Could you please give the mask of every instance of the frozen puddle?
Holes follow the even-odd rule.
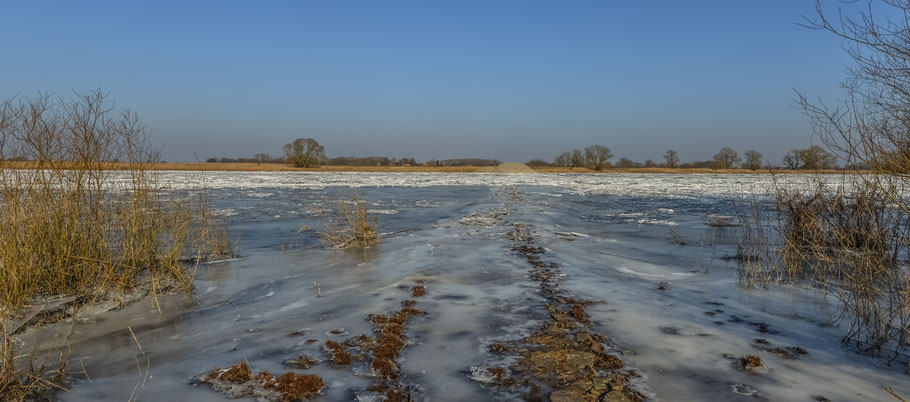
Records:
[[[695,184],[663,177],[650,184],[645,176],[421,175],[409,178],[394,174],[301,175],[253,173],[249,181],[214,178],[213,205],[232,212],[227,217],[244,258],[200,266],[193,303],[187,306],[183,295],[160,296],[161,315],[151,299],[77,322],[73,327],[70,390],[56,394],[58,400],[171,400],[222,401],[226,395],[195,379],[217,367],[225,369],[244,361],[252,372],[315,374],[322,380],[320,400],[381,400],[375,348],[343,343],[361,334],[377,338],[386,329],[366,317],[400,311],[409,299],[424,314],[408,318],[403,326],[403,345],[392,358],[400,373],[391,384],[406,384],[415,400],[504,400],[525,398],[535,384],[541,397],[566,397],[528,373],[558,376],[559,363],[548,363],[554,344],[569,341],[574,349],[567,356],[582,363],[593,355],[587,396],[617,386],[615,372],[627,375],[624,386],[651,400],[895,400],[881,388],[888,387],[906,398],[910,395],[906,358],[888,367],[876,358],[855,354],[841,347],[836,306],[822,294],[799,287],[747,292],[736,288],[735,262],[721,258],[736,251],[730,227],[705,225],[705,216],[733,216],[731,194],[756,179],[702,176]],[[388,234],[377,248],[358,252],[322,248],[315,231],[297,232],[304,225],[318,229],[329,219],[324,207],[346,178],[356,183],[378,216],[381,231]],[[353,355],[350,365],[336,365],[326,347],[328,341],[340,343]],[[737,366],[742,355],[759,355],[765,367],[749,371]],[[669,239],[666,225],[671,220],[675,234],[685,239],[686,247]],[[287,364],[303,355],[314,358],[307,368]],[[622,369],[605,364],[608,354],[622,360]],[[420,282],[429,293],[413,298],[413,287]],[[558,327],[572,335],[563,339]],[[615,183],[629,184],[616,191]]]

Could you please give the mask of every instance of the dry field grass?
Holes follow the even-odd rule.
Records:
[[[542,173],[601,173],[605,174],[628,173],[674,174],[769,174],[773,172],[767,169],[754,170],[744,169],[717,169],[695,168],[666,168],[662,167],[644,168],[607,168],[602,171],[598,172],[585,168],[553,167],[531,167],[535,172]],[[804,174],[808,173],[819,174],[832,174],[845,173],[845,171],[839,170],[821,170],[817,171],[795,170],[773,170],[774,174]]]
[[[450,173],[466,173],[489,172],[490,167],[468,166],[418,166],[404,167],[382,166],[336,166],[326,165],[310,168],[295,168],[287,164],[223,163],[198,163],[170,162],[155,165],[155,170],[188,171],[281,171],[348,172],[427,172]],[[672,168],[633,168],[629,169],[615,168],[608,168],[600,172],[585,168],[547,167],[530,167],[534,172],[541,173],[653,173],[678,174],[769,174],[770,170],[726,169],[706,169],[694,168],[690,169]],[[774,174],[796,174],[811,173],[803,170],[774,170]],[[811,172],[818,174],[832,174],[845,173],[840,170],[822,170]],[[113,163],[109,165],[111,169],[121,168],[119,164]]]
[[[409,172],[466,173],[492,172],[496,167],[464,166],[413,166],[409,167],[389,166],[341,166],[325,165],[308,168],[296,168],[288,164],[270,163],[257,164],[253,163],[206,163],[176,162],[161,162],[145,167],[149,170],[164,171],[296,171],[319,172]],[[684,168],[665,168],[661,167],[647,168],[607,168],[599,172],[587,168],[555,167],[530,167],[535,173],[599,173],[606,174],[629,173],[672,174],[771,174],[772,170],[726,169]],[[842,174],[851,172],[842,170],[820,170],[816,171],[775,169],[773,174]],[[126,163],[106,162],[102,168],[106,170],[131,170],[131,165]],[[14,162],[6,161],[8,168],[28,169],[37,166],[31,162]]]

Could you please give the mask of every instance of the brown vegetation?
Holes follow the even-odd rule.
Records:
[[[421,297],[427,294],[426,288],[421,285],[417,285],[419,286],[414,286],[412,289],[412,297]]]
[[[514,229],[507,234],[516,243],[512,250],[525,259],[531,268],[529,278],[538,282],[541,292],[550,302],[545,306],[550,318],[535,329],[535,333],[514,345],[495,344],[489,349],[493,353],[502,354],[517,350],[519,360],[507,369],[499,367],[485,369],[491,379],[488,383],[497,387],[509,387],[518,386],[529,390],[524,399],[536,400],[541,398],[542,390],[551,389],[549,401],[641,401],[643,396],[628,387],[628,374],[621,371],[624,365],[620,358],[608,352],[603,344],[607,339],[591,330],[593,325],[585,309],[594,302],[564,296],[555,282],[559,278],[558,263],[547,263],[542,259],[547,253],[546,248],[535,246],[533,234],[525,224],[514,224]]]
[[[65,378],[65,370],[69,356],[62,350],[55,355],[50,354],[39,361],[38,352],[30,352],[23,355],[18,354],[22,351],[15,347],[14,342],[8,334],[3,333],[0,342],[0,401],[14,401],[50,399],[51,395],[62,388]]]
[[[70,99],[53,100],[48,96],[19,100],[11,99],[0,103],[0,304],[7,315],[37,296],[68,294],[97,294],[111,288],[123,291],[133,287],[141,275],[148,275],[153,282],[174,281],[189,294],[193,275],[181,262],[185,259],[201,259],[212,253],[229,253],[230,246],[213,243],[226,241],[226,233],[214,226],[204,198],[168,194],[153,172],[157,156],[148,144],[146,133],[137,116],[127,111],[118,114],[112,111],[106,94],[96,91]],[[107,160],[123,159],[124,172],[107,171]],[[19,169],[8,159],[24,158],[32,161],[34,169]]]
[[[282,396],[284,402],[289,402],[301,399],[313,399],[323,387],[323,382],[321,378],[315,375],[303,375],[291,372],[288,372],[278,377],[275,388]]]
[[[744,370],[748,370],[763,367],[764,365],[760,357],[753,355],[745,355],[737,360],[737,367]]]
[[[325,349],[327,353],[332,360],[333,364],[342,366],[351,364],[353,360],[353,356],[345,350],[343,346],[336,342],[330,340],[325,342]]]
[[[808,173],[819,174],[843,174],[845,171],[831,169],[814,171],[774,169],[775,170],[763,169],[756,170],[742,169],[720,169],[698,168],[684,168],[654,167],[626,168],[608,167],[599,172],[594,171],[583,167],[543,167],[531,166],[534,171],[540,173],[591,173],[614,174],[620,173],[669,174],[768,174],[772,173],[777,174],[804,174]]]
[[[910,242],[910,217],[902,209],[894,207],[886,192],[875,186],[860,182],[851,187],[828,187],[819,185],[810,193],[781,187],[777,189],[776,199],[780,222],[770,227],[759,218],[751,221],[741,246],[742,254],[740,268],[740,285],[746,287],[776,283],[797,283],[804,280],[828,290],[841,304],[847,325],[844,341],[851,343],[861,350],[872,352],[890,351],[891,357],[897,357],[910,340],[910,276],[905,258]]]
[[[367,213],[366,206],[356,195],[348,202],[342,199],[336,203],[336,215],[332,223],[320,233],[322,240],[335,248],[367,248],[379,243],[380,239],[377,231],[378,223],[378,218],[370,219]]]
[[[280,402],[289,402],[314,398],[320,393],[324,386],[322,379],[315,375],[303,375],[292,372],[287,372],[276,378],[274,375],[264,370],[255,375],[246,362],[241,362],[227,369],[216,368],[201,377],[199,381],[209,384],[214,388],[227,394],[232,398],[247,397],[255,397],[260,400]]]
[[[3,361],[0,365],[0,396],[3,400],[33,398],[55,389],[60,389],[68,353],[60,352],[56,370],[45,370],[47,364],[38,364],[35,350],[14,358],[13,346],[6,332],[20,329],[23,323],[6,328],[26,304],[34,303],[31,309],[46,322],[70,315],[83,303],[91,303],[108,296],[108,291],[127,293],[143,282],[148,283],[152,296],[175,285],[191,295],[195,272],[184,263],[232,253],[225,228],[214,221],[204,194],[174,194],[159,181],[155,172],[157,154],[149,145],[145,129],[136,115],[129,111],[115,112],[106,94],[94,91],[68,99],[53,99],[46,94],[34,98],[10,99],[0,102],[0,321],[4,321]],[[112,160],[124,161],[117,164],[121,171],[111,171]],[[70,302],[41,302],[54,298]],[[50,305],[57,310],[49,312],[43,309]]]

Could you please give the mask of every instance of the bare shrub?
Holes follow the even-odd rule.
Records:
[[[736,255],[732,257],[739,262],[738,271],[738,286],[749,289],[757,286],[765,287],[772,283],[780,283],[783,279],[780,271],[780,265],[777,261],[778,255],[774,250],[772,242],[777,229],[773,224],[776,215],[776,211],[764,208],[758,200],[753,198],[749,208],[739,209],[741,212],[737,218],[740,235]]]
[[[817,169],[835,166],[840,159],[848,166],[868,166],[870,171],[846,177],[844,185],[835,188],[820,186],[810,192],[779,189],[774,196],[781,214],[775,235],[781,244],[773,248],[781,260],[768,271],[779,274],[778,282],[794,283],[806,279],[828,290],[840,301],[848,331],[843,341],[867,352],[888,352],[894,360],[910,342],[910,274],[908,264],[910,213],[907,190],[910,186],[910,45],[910,19],[888,17],[892,15],[908,16],[910,5],[907,1],[875,0],[868,2],[838,2],[836,13],[817,0],[816,16],[806,18],[803,26],[828,32],[841,39],[854,63],[842,85],[846,93],[842,103],[830,105],[820,102],[810,102],[806,95],[798,94],[797,104],[810,119],[816,135],[828,149],[817,146],[788,153],[784,160],[789,168]]]
[[[843,341],[863,351],[873,353],[886,352],[892,359],[898,357],[910,339],[910,277],[907,260],[910,237],[910,216],[891,202],[886,193],[876,186],[862,181],[832,186],[817,184],[810,192],[778,186],[775,197],[779,220],[773,227],[775,231],[755,231],[757,219],[751,225],[754,236],[743,238],[741,247],[746,248],[750,244],[762,244],[765,250],[758,250],[756,259],[746,258],[740,267],[740,286],[750,287],[756,284],[784,283],[793,284],[805,281],[825,289],[840,302],[842,309],[841,319],[848,329]]]
[[[66,99],[42,95],[29,99],[9,99],[0,103],[0,304],[6,316],[37,296],[102,294],[107,289],[130,290],[143,275],[157,283],[170,282],[190,293],[193,275],[182,262],[226,251],[222,228],[216,229],[205,200],[196,194],[175,194],[162,184],[155,171],[158,155],[148,142],[147,131],[136,114],[129,111],[116,112],[106,94],[98,90]]]
[[[781,261],[791,277],[806,277],[826,287],[843,305],[849,330],[844,342],[852,342],[858,349],[877,352],[891,345],[897,353],[910,341],[910,278],[906,260],[910,219],[901,209],[895,208],[881,188],[862,182],[852,194],[844,194],[843,190],[818,191],[810,197],[792,193],[784,194],[780,202],[785,218],[782,234],[785,240],[781,253]]]
[[[378,218],[370,219],[365,204],[357,195],[350,200],[341,199],[336,203],[334,220],[320,233],[323,242],[335,248],[366,248],[379,243],[380,239],[377,231],[378,223]]]

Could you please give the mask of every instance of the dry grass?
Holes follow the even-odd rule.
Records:
[[[748,288],[756,284],[786,283],[793,284],[805,281],[825,289],[837,298],[842,308],[841,318],[846,324],[847,332],[843,341],[863,351],[874,353],[884,352],[894,360],[910,342],[910,273],[907,260],[910,242],[910,215],[900,208],[877,186],[860,180],[846,190],[844,186],[833,188],[820,185],[808,192],[778,187],[776,197],[779,220],[776,224],[761,223],[762,219],[752,219],[741,244],[746,256],[740,259],[740,284]]]
[[[155,169],[162,170],[203,171],[285,171],[342,172],[428,172],[451,173],[469,173],[481,171],[481,167],[469,166],[413,166],[409,167],[389,166],[340,166],[324,165],[306,168],[296,168],[288,164],[277,164],[269,163],[265,164],[245,163],[175,163],[159,163]]]
[[[65,371],[69,356],[64,347],[55,353],[49,353],[40,358],[38,351],[33,351],[20,355],[21,350],[16,345],[10,335],[3,333],[0,340],[0,401],[50,400],[53,393],[64,389],[62,385],[65,381]]]
[[[105,94],[95,91],[68,99],[53,99],[48,96],[0,101],[0,321],[13,318],[25,304],[40,304],[42,299],[62,295],[72,296],[81,303],[98,300],[110,290],[127,292],[142,281],[151,281],[153,293],[161,292],[162,286],[176,285],[190,296],[196,271],[185,263],[231,252],[225,229],[213,220],[204,194],[177,194],[165,188],[157,178],[156,165],[157,155],[148,143],[145,129],[136,115],[129,112],[114,112]],[[36,352],[29,352],[17,358],[8,334],[4,333],[0,365],[0,400],[33,398],[51,388],[59,387],[67,357],[61,353],[56,370],[46,370],[47,364],[37,364]],[[110,170],[110,160],[127,161],[118,164],[119,171]],[[31,159],[27,166],[12,159]]]
[[[144,128],[133,113],[113,113],[104,94],[94,92],[71,99],[53,100],[47,97],[3,102],[0,118],[0,304],[8,314],[36,297],[66,294],[98,294],[107,289],[129,290],[141,275],[147,275],[153,280],[172,280],[189,293],[192,286],[192,273],[188,272],[182,261],[229,251],[224,230],[213,223],[205,198],[190,194],[175,195],[161,185],[154,170],[157,156],[148,143]],[[24,157],[34,161],[35,169],[19,169],[17,164],[4,161],[16,157]],[[120,173],[108,170],[106,160],[126,160]]]
[[[833,170],[820,170],[816,171],[796,170],[774,170],[762,169],[753,171],[748,169],[717,169],[695,168],[665,168],[661,167],[645,168],[606,168],[600,171],[595,171],[587,168],[579,167],[575,168],[567,167],[531,167],[535,172],[542,173],[592,173],[605,174],[628,173],[663,174],[773,174],[805,174],[809,173],[816,174],[843,174],[845,171]]]
[[[369,218],[365,204],[356,196],[349,201],[342,199],[336,203],[335,218],[320,234],[323,241],[334,248],[367,248],[379,243],[380,239],[378,233],[378,218]]]

